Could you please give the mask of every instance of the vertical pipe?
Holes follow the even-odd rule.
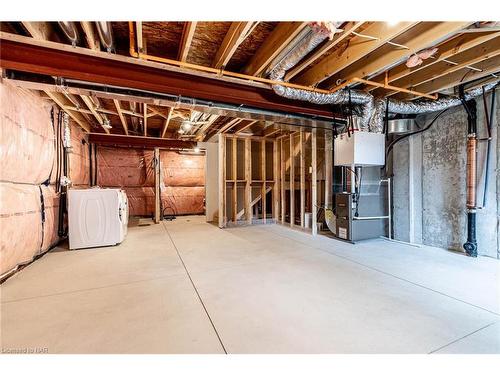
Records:
[[[225,171],[226,167],[225,156],[225,138],[223,134],[219,132],[218,139],[218,167],[219,178],[218,201],[219,205],[218,210],[218,224],[219,228],[225,228],[225,202],[226,180],[225,182],[226,175]]]
[[[311,143],[312,149],[312,182],[311,186],[312,192],[312,234],[317,236],[317,131],[315,127],[312,130],[312,145]]]
[[[293,227],[295,223],[295,174],[294,141],[294,137],[293,132],[290,136],[290,215],[289,213],[290,220],[290,227]]]

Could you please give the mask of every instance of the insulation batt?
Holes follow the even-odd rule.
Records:
[[[151,216],[154,212],[154,181],[153,152],[149,150],[122,148],[98,147],[98,185],[102,187],[109,187],[124,188],[129,201],[129,210],[131,215],[144,216]],[[175,152],[161,150],[160,155],[161,164],[162,190],[161,199],[166,214],[200,214],[204,212],[205,187],[205,155],[188,155]]]

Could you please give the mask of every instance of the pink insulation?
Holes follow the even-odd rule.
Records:
[[[124,189],[128,195],[130,215],[151,216],[154,212],[154,183],[153,152],[149,150],[144,150],[121,148],[98,147],[98,185],[104,187],[119,187]],[[163,207],[169,207],[164,213],[187,214],[199,214],[204,212],[205,186],[205,155],[182,154],[172,151],[160,151],[160,157],[162,170],[161,174],[163,179],[162,190],[162,201]]]
[[[74,187],[88,186],[90,182],[89,169],[89,146],[87,142],[83,145],[82,140],[86,138],[85,133],[82,128],[71,120],[70,122],[71,126],[71,151],[69,155],[70,167],[70,178]]]
[[[0,84],[1,122],[0,135],[2,147],[0,149],[0,180],[3,181],[34,184],[40,184],[48,179],[51,171],[55,153],[54,140],[54,130],[51,123],[50,112],[50,107],[45,101],[31,93],[26,92],[7,84]]]
[[[51,106],[41,98],[5,83],[0,83],[0,115],[1,121],[0,138],[1,143],[0,156],[0,275],[7,273],[20,265],[30,262],[33,258],[49,249],[59,242],[58,232],[59,198],[53,185],[46,186],[41,184],[50,179],[51,184],[55,182],[56,159],[55,154],[55,133],[51,121]],[[44,209],[44,219],[42,223],[42,201]]]

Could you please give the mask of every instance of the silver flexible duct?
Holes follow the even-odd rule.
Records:
[[[96,24],[98,32],[101,42],[106,48],[107,52],[112,52],[114,47],[114,44],[112,28],[111,22],[107,21],[96,21]]]
[[[67,21],[58,21],[58,24],[65,35],[69,40],[72,44],[75,47],[78,41],[78,32],[76,27],[75,22]]]
[[[326,32],[317,31],[308,26],[309,30],[305,37],[301,35],[302,40],[291,42],[297,45],[270,71],[270,79],[282,82],[286,72],[293,67],[328,37]],[[360,130],[376,132],[382,132],[386,103],[384,99],[375,98],[368,92],[357,90],[350,90],[351,103],[361,106],[361,113]],[[343,89],[330,94],[326,94],[282,86],[277,84],[272,86],[275,93],[286,98],[306,101],[317,104],[349,104],[349,90]],[[416,114],[437,111],[450,107],[460,105],[461,101],[457,98],[444,98],[437,100],[426,100],[414,102],[408,102],[389,99],[389,112],[403,114]],[[467,100],[482,94],[482,88],[469,91],[465,96]],[[489,90],[496,85],[498,81],[485,86],[485,91]],[[334,22],[335,27],[340,27],[341,22]]]

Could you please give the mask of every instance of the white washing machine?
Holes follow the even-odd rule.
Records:
[[[127,197],[124,191],[119,189],[90,188],[92,189],[70,189],[68,192],[68,227],[69,245],[70,249],[75,249],[116,245],[122,242],[127,234],[128,214],[129,213]]]

